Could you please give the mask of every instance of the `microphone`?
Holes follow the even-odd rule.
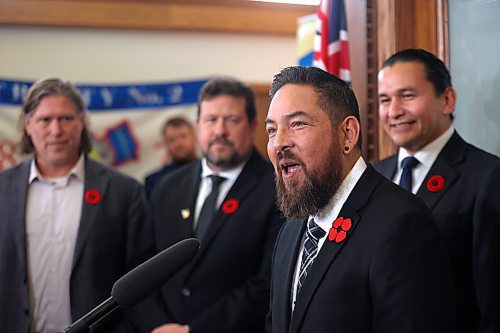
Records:
[[[115,282],[112,289],[110,297],[64,330],[63,333],[67,333],[88,332],[91,325],[98,321],[117,308],[129,308],[137,304],[151,294],[176,273],[195,256],[200,247],[200,242],[194,238],[189,238],[181,241],[164,250],[132,270]]]

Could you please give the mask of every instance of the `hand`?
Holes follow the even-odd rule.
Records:
[[[189,333],[189,326],[187,325],[182,325],[174,323],[168,323],[170,324],[165,324],[155,328],[151,333]]]

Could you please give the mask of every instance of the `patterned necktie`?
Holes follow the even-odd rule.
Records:
[[[300,270],[297,285],[297,290],[296,295],[298,295],[300,290],[306,279],[311,266],[318,252],[318,241],[327,233],[315,223],[314,219],[311,218],[308,222],[304,243],[301,262]]]
[[[412,191],[412,169],[416,167],[420,162],[414,157],[412,156],[408,156],[402,160],[401,165],[402,169],[402,173],[399,185],[403,188],[410,192]]]
[[[207,197],[201,209],[196,228],[195,233],[196,238],[202,239],[211,224],[216,211],[216,205],[217,199],[219,192],[219,186],[226,178],[214,175],[211,175],[210,178],[212,182],[212,191]]]

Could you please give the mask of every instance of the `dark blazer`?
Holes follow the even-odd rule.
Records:
[[[264,320],[269,303],[270,261],[275,240],[283,221],[275,204],[274,172],[270,163],[264,160],[255,150],[224,200],[235,199],[240,206],[233,212],[231,210],[224,212],[224,202],[201,242],[201,248],[194,260],[164,285],[162,291],[168,314],[162,321],[188,324],[195,333],[216,332],[261,332],[264,328]],[[201,163],[195,162],[168,175],[157,185],[150,202],[151,217],[154,222],[157,250],[159,251],[185,238],[193,237],[193,218],[200,181]]]
[[[72,272],[70,281],[71,313],[74,322],[109,297],[114,282],[132,268],[154,254],[152,244],[152,229],[144,223],[146,205],[143,190],[138,182],[130,178],[87,158],[85,162],[85,175],[84,192],[90,189],[96,189],[101,195],[101,201],[94,205],[87,203],[82,197],[83,203],[81,217],[75,249]],[[25,209],[28,187],[28,181],[31,159],[0,173],[0,299],[1,304],[0,319],[0,332],[29,333],[29,302],[27,278],[27,261],[25,222]],[[102,327],[91,332],[132,332],[132,326],[119,310],[95,325]]]
[[[369,166],[356,185],[339,213],[339,217],[352,219],[352,227],[348,230],[346,239],[338,243],[327,238],[312,266],[298,296],[293,314],[291,308],[291,294],[293,276],[305,229],[305,220],[289,220],[279,234],[273,259],[273,271],[271,289],[271,310],[267,322],[268,331],[275,333],[296,332],[333,332],[337,333],[392,332],[451,332],[454,328],[454,295],[450,264],[446,247],[427,208],[415,197],[388,181]]]
[[[182,166],[183,164],[174,163],[170,163],[162,168],[146,176],[145,179],[144,185],[147,199],[149,199],[151,196],[156,184],[166,175]]]
[[[457,292],[459,332],[500,332],[500,159],[467,143],[455,132],[438,156],[426,177],[417,194],[431,210],[437,221],[437,226],[446,239],[452,255],[452,261]],[[397,166],[397,154],[375,164],[375,168],[389,179],[393,179]],[[442,176],[445,181],[444,186],[436,192],[430,192],[427,185],[430,178],[437,175]]]

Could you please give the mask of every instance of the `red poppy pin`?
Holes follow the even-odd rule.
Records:
[[[342,242],[346,237],[348,232],[352,226],[352,222],[350,218],[347,218],[339,217],[332,223],[332,227],[330,228],[328,237],[330,241],[334,241],[338,243]]]
[[[239,201],[236,199],[228,199],[222,203],[222,211],[227,214],[232,214],[238,210],[239,206]]]
[[[85,201],[89,204],[94,205],[98,204],[101,200],[101,196],[98,190],[94,189],[90,189],[85,192]]]
[[[434,193],[439,191],[444,188],[445,182],[445,178],[440,175],[435,175],[431,177],[430,177],[427,182],[426,184],[429,191]]]

